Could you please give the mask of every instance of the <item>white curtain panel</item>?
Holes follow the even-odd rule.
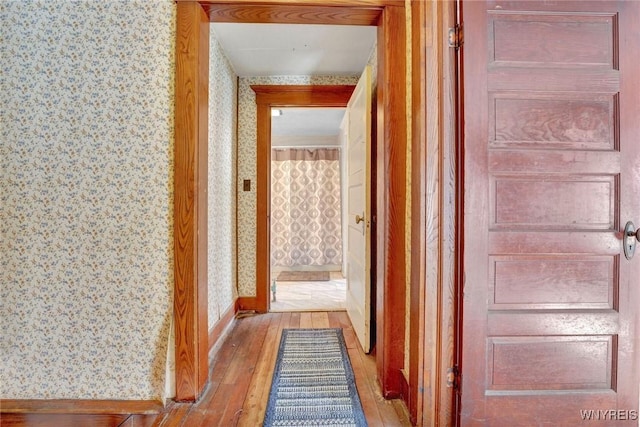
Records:
[[[271,176],[271,265],[275,267],[290,267],[336,265],[342,265],[340,174],[339,149],[274,149],[272,153]]]

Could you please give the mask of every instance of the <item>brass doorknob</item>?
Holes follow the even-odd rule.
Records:
[[[358,224],[363,221],[365,220],[364,216],[356,215],[355,219],[356,223],[357,224]]]

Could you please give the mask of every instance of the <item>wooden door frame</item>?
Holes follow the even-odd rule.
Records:
[[[462,106],[460,102],[459,53],[448,45],[447,31],[456,25],[459,0],[441,1],[411,1],[412,19],[412,121],[411,255],[411,277],[409,315],[410,332],[409,337],[409,386],[407,402],[412,422],[417,425],[426,426],[440,425],[444,426],[457,425],[457,390],[447,384],[448,369],[457,365],[459,342],[457,338],[460,312],[457,308],[461,296],[460,247],[463,232],[460,228],[462,163],[460,114]]]
[[[270,210],[271,196],[270,192],[271,170],[271,108],[302,107],[346,107],[355,86],[347,85],[250,85],[256,95],[257,115],[257,144],[256,223],[257,228],[256,239],[256,297],[239,297],[237,303],[238,308],[242,310],[254,310],[261,313],[269,312],[270,260]]]
[[[207,346],[208,321],[207,317],[206,240],[198,238],[206,224],[206,150],[208,134],[208,102],[209,22],[241,22],[378,25],[378,39],[376,194],[377,218],[376,265],[380,273],[376,278],[376,366],[383,395],[388,398],[406,396],[407,386],[402,370],[404,366],[406,294],[406,207],[407,197],[406,174],[407,143],[406,80],[406,50],[398,47],[406,45],[405,0],[331,0],[327,1],[265,0],[177,0],[175,104],[174,243],[174,316],[176,347],[176,401],[195,401],[203,392],[208,373]]]

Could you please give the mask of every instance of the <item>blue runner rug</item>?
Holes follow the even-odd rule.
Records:
[[[367,425],[355,384],[354,374],[349,359],[341,329],[283,329],[264,423],[264,427],[277,426],[343,426],[366,427]]]

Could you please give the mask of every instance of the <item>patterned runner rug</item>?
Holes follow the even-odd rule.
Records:
[[[367,425],[355,384],[354,376],[345,345],[342,329],[283,329],[270,394],[263,426],[341,426],[366,427]]]

